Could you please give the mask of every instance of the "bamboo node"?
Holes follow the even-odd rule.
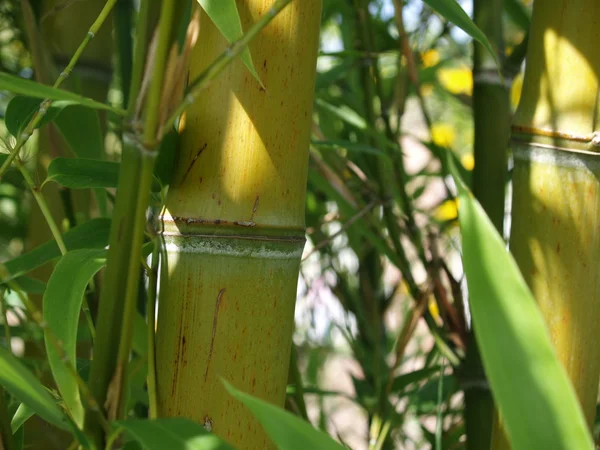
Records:
[[[593,131],[592,137],[591,144],[596,147],[600,146],[600,132],[596,131],[594,133]]]

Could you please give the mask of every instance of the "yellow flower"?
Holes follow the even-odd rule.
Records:
[[[443,123],[432,124],[431,131],[431,137],[433,142],[437,145],[441,147],[448,147],[452,146],[456,139],[456,131],[451,125]]]
[[[439,309],[436,301],[434,297],[430,295],[428,303],[428,309],[431,315],[438,325],[442,325],[442,318],[441,318]]]
[[[432,67],[438,64],[440,60],[440,55],[438,51],[433,49],[431,49],[421,55],[422,60],[424,68]]]
[[[446,221],[455,220],[458,216],[458,199],[449,199],[444,202],[436,208],[433,215],[437,220],[442,221]]]
[[[465,169],[469,170],[469,171],[473,170],[475,163],[474,159],[474,155],[471,153],[466,153],[462,155],[460,159],[461,163]]]
[[[425,83],[420,86],[420,91],[422,96],[425,97],[430,96],[433,92],[433,86],[429,83]]]
[[[465,67],[463,68],[456,68],[440,69],[437,73],[438,79],[439,81],[445,89],[454,94],[460,94],[471,95],[473,87],[472,72],[469,68]]]
[[[511,105],[513,109],[517,108],[520,98],[523,85],[523,73],[519,73],[514,79],[512,83],[510,94]]]

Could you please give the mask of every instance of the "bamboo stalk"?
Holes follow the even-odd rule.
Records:
[[[481,44],[474,42],[474,57],[473,80],[474,151],[475,167],[473,173],[473,192],[499,232],[503,233],[505,198],[505,190],[507,178],[507,160],[510,112],[509,94],[494,58]],[[472,325],[468,337],[466,356],[461,374],[465,387],[465,420],[467,439],[467,449],[472,450],[485,450],[490,448],[494,409],[493,398],[486,381],[484,370]],[[474,0],[474,22],[486,35],[496,50],[499,60],[503,59],[504,49],[502,19],[503,21],[503,0]]]
[[[154,163],[156,158],[159,103],[168,52],[171,42],[171,33],[175,8],[179,0],[165,0],[161,5],[161,12],[158,30],[158,44],[155,52],[144,123],[143,136],[125,135],[117,196],[111,229],[110,242],[104,282],[98,315],[97,338],[94,344],[94,355],[90,376],[90,389],[99,403],[105,407],[109,420],[121,418],[125,415],[125,398],[128,375],[127,371],[131,348],[134,316],[139,284],[140,260],[146,220],[146,211],[149,201]],[[107,437],[94,415],[87,413],[85,427],[97,448],[102,448]],[[139,42],[136,51],[140,53],[134,60],[138,62],[145,49],[144,42]],[[141,72],[136,69],[133,76],[140,76]]]
[[[534,5],[522,99],[516,114],[512,137],[514,158],[511,250],[541,309],[558,356],[572,381],[590,428],[594,422],[600,372],[600,350],[597,345],[597,318],[600,313],[600,279],[596,268],[600,251],[600,230],[598,226],[598,213],[600,209],[600,158],[598,151],[597,126],[599,117],[600,57],[596,47],[600,34],[596,19],[600,13],[600,3],[593,0],[551,0]],[[493,449],[505,449],[510,447],[497,420],[493,435]]]
[[[298,271],[304,242],[304,206],[321,0],[294,0],[256,38],[250,46],[252,57],[266,90],[262,88],[238,59],[208,87],[188,111],[179,162],[162,217],[162,231],[168,254],[169,285],[161,294],[156,344],[158,416],[186,416],[203,424],[234,445],[246,448],[272,448],[262,429],[246,409],[227,394],[221,382],[221,376],[243,390],[282,406],[285,398]],[[194,50],[190,72],[192,80],[227,48],[227,43],[207,16],[203,15],[198,47]],[[247,0],[237,3],[244,29],[268,12],[274,3],[270,0]]]

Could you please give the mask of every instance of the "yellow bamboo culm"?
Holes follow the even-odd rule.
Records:
[[[272,447],[261,427],[248,410],[225,391],[221,377],[242,390],[278,405],[283,405],[288,371],[298,271],[304,243],[304,210],[310,133],[322,0],[294,0],[272,21],[250,45],[251,56],[265,88],[257,82],[240,60],[236,61],[207,88],[187,113],[176,172],[161,219],[162,229],[168,256],[168,287],[161,292],[157,338],[157,396],[159,416],[184,416],[195,420],[239,448],[263,449]],[[208,17],[202,14],[199,40],[191,57],[190,81],[227,48],[227,43]],[[245,0],[237,3],[244,30],[269,10],[274,0]]]
[[[553,345],[574,386],[590,429],[594,422],[600,372],[600,348],[596,345],[598,318],[600,314],[600,277],[598,271],[598,259],[600,255],[600,140],[596,137],[599,130],[600,55],[596,44],[600,38],[600,28],[596,23],[600,13],[600,3],[595,0],[550,0],[534,4],[522,98],[513,124],[512,143],[514,158],[512,219],[510,247],[524,277],[536,298],[546,322]],[[492,449],[497,450],[509,449],[510,445],[497,419],[494,429]]]

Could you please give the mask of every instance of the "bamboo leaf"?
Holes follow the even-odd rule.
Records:
[[[312,427],[310,424],[286,411],[264,401],[237,390],[231,385],[225,381],[223,381],[228,392],[235,398],[244,404],[251,411],[261,424],[278,449],[283,450],[304,450],[309,449],[332,450],[342,450],[344,447],[332,439],[325,433]]]
[[[76,366],[76,359],[77,332],[82,301],[87,285],[93,277],[106,263],[106,251],[102,249],[82,249],[69,252],[60,259],[49,280],[43,299],[43,312],[44,318],[49,328],[63,345],[66,359]],[[81,427],[83,423],[84,411],[77,383],[70,372],[65,367],[64,362],[51,344],[46,332],[45,339],[47,355],[51,370],[58,388],[65,403],[71,412],[73,420]]]
[[[6,349],[0,346],[0,384],[5,387],[8,392],[20,401],[26,404],[41,417],[48,422],[62,429],[68,430],[70,425],[67,418],[56,404],[48,392],[23,364]]]
[[[48,86],[29,80],[18,77],[5,73],[0,73],[0,90],[6,90],[14,94],[43,99],[51,99],[51,100],[68,102],[71,104],[77,104],[91,108],[96,109],[108,110],[116,113],[120,115],[124,115],[125,111],[121,110],[85,97],[66,91]]]
[[[5,124],[8,130],[13,136],[18,137],[23,131],[33,116],[39,109],[42,99],[29,97],[19,95],[12,98],[7,106],[5,116]],[[59,114],[69,103],[61,102],[54,102],[37,126],[39,128],[55,119]]]
[[[419,382],[429,377],[433,374],[439,372],[439,367],[428,367],[408,373],[400,375],[394,379],[392,386],[392,392],[397,392],[402,391],[411,384]]]
[[[48,168],[48,174],[44,184],[50,181],[53,181],[63,186],[74,189],[95,188],[116,188],[118,183],[119,169],[119,163],[94,159],[80,158],[66,158],[60,157],[52,160]]]
[[[108,243],[108,239],[110,231],[110,219],[94,219],[75,227],[63,234],[63,239],[68,250],[72,250],[86,248],[104,248]],[[60,256],[60,251],[54,240],[51,240],[22,255],[4,263],[7,270],[11,275],[10,279],[0,281],[5,282],[25,274]]]
[[[244,33],[235,0],[197,0],[206,13],[230,44],[242,38]],[[252,75],[264,89],[263,84],[256,70],[248,46],[242,52],[240,57]]]
[[[521,0],[505,0],[504,3],[504,8],[508,15],[514,23],[520,27],[524,31],[529,30],[530,22],[530,15]]]
[[[422,0],[443,17],[457,26],[483,45],[494,58],[498,67],[500,67],[496,52],[495,52],[485,34],[478,28],[455,0]]]
[[[96,159],[102,159],[104,151],[104,140],[97,111],[78,105],[71,105],[63,110],[61,114],[53,121],[71,149],[78,157]]]
[[[486,372],[513,449],[517,450],[546,449],[560,450],[575,449],[593,449],[593,444],[574,390],[552,347],[549,335],[541,314],[513,258],[508,252],[502,239],[480,205],[462,182],[452,161],[447,159],[459,191],[459,221],[462,233],[464,267],[466,274],[474,327]]]
[[[340,140],[332,140],[322,141],[312,140],[311,143],[313,146],[319,149],[340,149],[340,148],[348,150],[350,152],[362,153],[369,154],[385,158],[389,160],[390,159],[388,155],[379,149],[368,145],[348,141]]]
[[[35,414],[35,411],[24,403],[21,403],[14,414],[11,423],[11,429],[13,434],[17,432],[27,420]]]
[[[104,138],[99,119],[98,112],[92,109],[77,105],[73,105],[64,109],[60,115],[53,121],[73,152],[79,157],[102,160],[104,152]],[[108,215],[108,208],[106,192],[100,188],[95,188],[94,192],[100,213],[103,217]],[[84,134],[80,130],[85,130]]]
[[[179,418],[164,418],[153,420],[127,420],[114,422],[114,426],[124,429],[130,437],[134,439],[141,444],[144,449],[149,450],[233,450],[233,448],[215,435],[209,432],[201,425],[187,419]]]
[[[45,283],[41,281],[31,277],[24,276],[20,276],[15,279],[15,281],[23,291],[28,293],[35,294],[41,294],[45,291],[46,285]]]

